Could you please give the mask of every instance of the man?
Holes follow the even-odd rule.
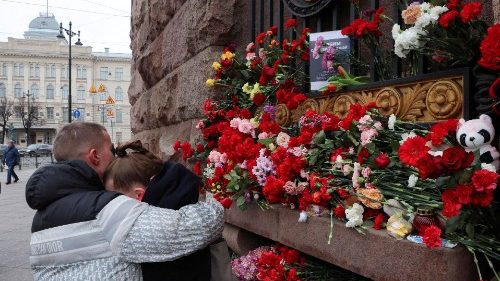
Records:
[[[168,261],[184,256],[204,247],[219,237],[224,223],[222,205],[212,200],[187,206],[176,211],[154,207],[114,192],[105,192],[101,179],[106,167],[113,159],[113,146],[105,128],[98,124],[79,122],[75,122],[62,128],[56,137],[53,147],[54,156],[58,163],[42,167],[35,172],[27,183],[26,198],[29,206],[37,210],[32,224],[31,251],[30,261],[36,280],[142,280],[142,276],[140,263]]]
[[[2,163],[8,166],[7,176],[7,180],[6,184],[11,184],[11,178],[13,175],[14,179],[14,182],[18,182],[19,178],[15,172],[14,167],[19,164],[20,160],[20,156],[18,151],[16,147],[15,146],[14,141],[10,141],[8,145],[8,146],[4,152]]]

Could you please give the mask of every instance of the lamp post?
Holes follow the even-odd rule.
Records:
[[[68,67],[69,83],[68,104],[68,122],[71,123],[72,121],[71,105],[72,101],[72,96],[71,92],[72,88],[71,86],[72,80],[72,66],[71,39],[73,36],[78,35],[78,41],[74,44],[79,46],[83,45],[80,40],[80,31],[77,32],[79,33],[72,32],[72,23],[70,20],[69,25],[69,29],[63,28],[63,25],[61,21],[60,26],[60,32],[57,38],[61,39],[65,39],[65,37],[63,33],[63,31],[65,31],[69,38],[69,58]]]
[[[23,92],[23,96],[21,98],[23,101],[23,103],[27,96],[27,112],[22,115],[23,121],[23,125],[25,129],[26,144],[29,145],[29,129],[31,128],[33,121],[34,116],[32,116],[32,110],[30,106],[30,97],[34,95],[30,93],[27,89],[27,93]],[[24,111],[24,104],[22,106],[23,113]]]

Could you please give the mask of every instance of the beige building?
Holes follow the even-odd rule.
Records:
[[[31,104],[37,105],[39,109],[38,113],[43,123],[30,129],[29,143],[52,143],[59,128],[68,122],[68,96],[69,92],[68,43],[65,38],[58,38],[59,32],[59,25],[52,14],[40,14],[37,18],[33,19],[24,35],[25,39],[8,38],[8,42],[0,42],[0,98],[5,98],[16,105],[20,100],[29,98]],[[131,138],[130,119],[130,106],[127,93],[130,82],[130,72],[131,54],[111,53],[108,47],[102,52],[93,52],[91,46],[76,45],[72,44],[72,67],[71,88],[73,122],[84,121],[98,122],[105,125],[112,138],[113,143],[117,143]],[[26,145],[26,138],[20,115],[15,113],[8,122],[13,124],[12,137],[22,146]],[[114,108],[115,114],[114,119],[108,118],[106,113],[109,106],[104,105],[109,95],[115,100]],[[102,83],[106,91],[102,93],[94,93],[89,92],[93,84],[97,90]],[[71,41],[76,42],[78,37],[73,37]]]

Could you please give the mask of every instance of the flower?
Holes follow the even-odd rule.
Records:
[[[443,152],[442,159],[443,164],[448,170],[453,171],[457,171],[461,169],[464,169],[470,166],[474,159],[474,155],[473,152],[465,152],[464,148],[460,147],[452,147],[447,149]]]
[[[206,85],[209,87],[214,87],[216,82],[214,79],[207,79],[206,81]]]
[[[285,147],[283,148],[288,148],[288,144],[290,140],[290,136],[284,132],[280,132],[277,137],[276,139],[276,143],[280,146]]]
[[[418,177],[413,174],[409,176],[408,183],[408,187],[412,188],[415,187],[418,180]]]
[[[218,62],[213,62],[212,67],[213,69],[217,71],[218,70],[221,68],[221,64]]]
[[[482,8],[482,7],[481,3],[477,2],[470,2],[472,3],[467,3],[465,4],[460,12],[461,19],[463,23],[467,23],[473,20],[477,19],[477,18],[481,12]]]
[[[492,70],[496,71],[500,71],[500,43],[498,38],[500,38],[500,23],[498,23],[488,28],[487,34],[483,40],[480,45],[480,49],[482,57],[478,62],[482,67]]]
[[[497,173],[486,170],[475,170],[472,176],[472,182],[474,187],[476,191],[480,192],[487,191],[491,191],[495,189],[497,185],[497,181],[499,176]]]
[[[295,27],[297,23],[297,20],[292,18],[291,18],[287,20],[284,25],[286,29],[287,28]]]
[[[384,215],[380,213],[376,216],[376,217],[374,221],[373,228],[377,230],[383,229],[382,228],[382,224],[384,219]]]
[[[221,56],[221,60],[227,60],[232,61],[232,60],[235,56],[235,54],[229,51],[224,52]]]
[[[424,230],[423,239],[424,243],[428,246],[427,247],[432,249],[435,248],[440,248],[442,244],[442,241],[440,237],[442,232],[441,229],[434,225],[431,225]]]
[[[411,137],[406,140],[400,147],[398,151],[398,154],[401,161],[404,164],[412,166],[416,166],[417,162],[423,157],[426,156],[430,148],[426,146],[426,141],[423,137],[415,136],[416,137]]]
[[[340,204],[336,206],[333,210],[333,214],[336,218],[343,219],[345,218],[345,208],[341,205]]]
[[[397,212],[389,218],[386,225],[386,228],[390,236],[392,236],[398,239],[401,239],[405,237],[409,234],[410,234],[412,229],[412,225],[402,217],[402,213],[401,212]]]
[[[383,153],[381,152],[374,160],[375,165],[380,169],[384,169],[390,164],[391,160],[387,154],[388,153]]]
[[[413,24],[415,23],[417,19],[422,13],[421,9],[419,4],[414,2],[404,10],[403,10],[401,15],[403,19],[405,24]]]
[[[456,19],[460,17],[460,13],[459,12],[455,10],[452,10],[445,13],[440,17],[438,21],[440,26],[446,29],[449,27],[450,23],[454,22],[455,20]]]
[[[345,210],[345,214],[348,221],[346,223],[346,227],[350,227],[351,228],[362,225],[363,223],[363,215],[364,209],[360,204],[356,203],[355,202],[351,208]]]
[[[378,209],[382,208],[382,204],[381,202],[383,198],[383,196],[380,191],[376,188],[358,188],[357,192],[359,201],[364,205],[369,208],[374,209]]]
[[[394,130],[396,121],[396,116],[393,114],[391,114],[388,119],[388,127],[390,130]]]
[[[178,140],[173,144],[173,149],[177,152],[181,147],[181,142],[182,141]]]

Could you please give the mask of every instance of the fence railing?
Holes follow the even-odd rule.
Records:
[[[16,166],[20,171],[24,168],[38,168],[41,166],[54,163],[53,153],[32,153],[30,154],[21,154],[20,160],[20,164]],[[6,168],[2,165],[0,165],[0,172],[3,172]]]

